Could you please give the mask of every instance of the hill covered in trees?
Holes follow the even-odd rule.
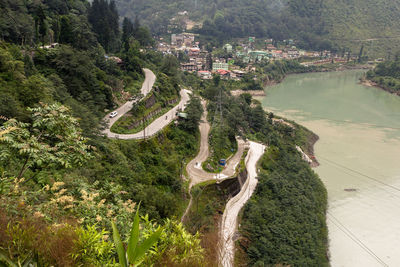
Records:
[[[389,61],[383,62],[377,65],[374,69],[367,72],[366,77],[369,81],[370,80],[380,87],[390,92],[395,93],[400,95],[400,60],[397,55],[395,61]]]
[[[232,1],[224,0],[187,0],[169,1],[151,0],[147,1],[133,0],[116,0],[117,6],[121,14],[132,19],[137,16],[157,34],[165,33],[170,20],[180,12],[187,11],[190,19],[204,23],[199,32],[223,39],[235,37],[245,37],[253,35],[257,37],[268,37],[280,40],[292,38],[299,40],[300,46],[318,49],[335,49],[352,48],[355,53],[360,49],[360,40],[364,40],[370,50],[381,55],[381,48],[391,47],[397,49],[396,44],[389,42],[388,37],[400,37],[400,2],[396,0],[355,0],[345,1],[323,0],[298,0],[294,1],[266,0],[259,1],[249,0],[242,1],[236,0]],[[367,39],[377,39],[372,41]]]

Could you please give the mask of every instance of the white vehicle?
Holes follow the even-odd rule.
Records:
[[[112,118],[116,117],[118,113],[117,111],[114,111],[110,113],[109,117]]]

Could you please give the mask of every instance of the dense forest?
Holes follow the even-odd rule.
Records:
[[[260,166],[262,170],[259,176],[259,183],[253,196],[244,208],[240,229],[244,237],[240,243],[251,266],[273,266],[278,264],[294,266],[329,266],[327,230],[325,215],[327,208],[327,193],[320,179],[301,158],[291,142],[282,142],[284,139],[278,139],[276,143],[271,143],[267,152],[261,160]]]
[[[173,17],[177,16],[178,12],[188,11],[188,15],[191,20],[202,23],[202,28],[196,31],[210,35],[221,40],[234,37],[245,37],[252,36],[273,38],[277,40],[290,39],[297,39],[300,46],[305,48],[322,49],[351,49],[355,53],[359,51],[361,39],[366,46],[366,50],[374,55],[387,56],[385,48],[391,48],[394,52],[400,49],[396,41],[400,36],[400,5],[399,1],[383,0],[376,1],[368,0],[335,1],[331,0],[301,0],[291,1],[269,0],[256,1],[252,0],[241,1],[213,0],[183,0],[175,1],[169,0],[165,1],[155,0],[144,1],[136,0],[116,0],[117,6],[122,15],[133,19],[137,16],[157,34],[162,34],[167,32],[170,21]],[[177,27],[169,30],[181,31],[185,29]]]
[[[389,61],[383,62],[379,64],[372,70],[368,71],[366,75],[366,79],[371,80],[379,86],[388,91],[393,93],[400,94],[400,60],[396,55],[396,59],[393,61]]]

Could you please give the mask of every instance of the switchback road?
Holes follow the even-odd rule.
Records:
[[[156,77],[152,71],[148,69],[143,69],[145,73],[145,80],[142,86],[141,91],[143,98],[138,100],[129,101],[117,109],[118,115],[113,118],[109,118],[110,113],[106,115],[104,119],[107,123],[107,128],[101,132],[109,138],[120,139],[124,140],[135,139],[141,139],[153,136],[154,135],[168,125],[172,120],[176,118],[176,114],[179,109],[183,110],[189,100],[189,91],[183,88],[180,92],[181,99],[178,105],[177,105],[162,116],[155,120],[143,130],[137,133],[133,134],[119,134],[111,132],[111,128],[114,123],[125,114],[131,110],[134,104],[142,100],[151,90],[155,82]]]
[[[240,192],[228,201],[223,214],[220,231],[220,265],[224,267],[232,267],[234,262],[235,238],[235,234],[237,227],[237,218],[241,209],[251,196],[255,190],[258,180],[256,179],[257,175],[257,163],[263,154],[265,149],[265,146],[259,143],[250,141],[250,148],[245,160],[248,177]]]

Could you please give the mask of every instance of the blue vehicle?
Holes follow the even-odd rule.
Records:
[[[226,164],[226,159],[221,159],[220,158],[219,163],[221,166],[225,166]]]

